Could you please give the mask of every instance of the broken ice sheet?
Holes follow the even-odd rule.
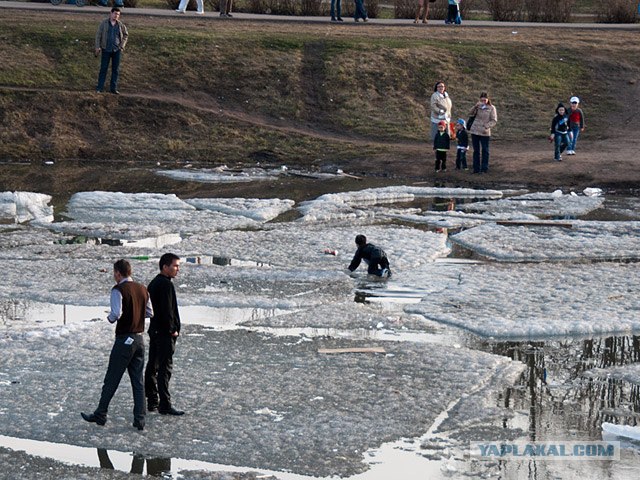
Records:
[[[293,200],[269,199],[224,198],[196,198],[184,200],[185,202],[199,209],[217,211],[229,215],[235,215],[247,217],[258,222],[265,222],[273,219],[292,208],[295,202]]]
[[[53,222],[53,207],[49,205],[52,197],[49,195],[38,193],[17,191],[13,192],[6,191],[0,193],[0,221],[9,221],[12,223],[22,223],[36,219],[42,222]]]
[[[588,213],[600,207],[604,202],[604,198],[563,194],[561,192],[545,193],[538,192],[496,200],[485,201],[459,205],[459,209],[467,211],[496,213],[501,212],[516,212],[531,214],[543,217],[577,217]]]
[[[458,274],[447,279],[442,278],[440,294],[425,296],[419,304],[405,306],[405,312],[421,314],[429,319],[464,328],[485,337],[512,338],[544,337],[561,335],[600,334],[640,330],[640,309],[636,293],[640,287],[640,280],[636,264],[595,263],[586,270],[583,265],[564,265],[560,268],[554,264],[539,264],[495,265],[485,264],[457,266]]]
[[[480,254],[501,261],[574,261],[603,260],[640,260],[640,222],[601,222],[572,220],[574,221],[558,223],[551,221],[538,225],[507,225],[487,224],[466,230],[450,237],[453,242]]]
[[[381,247],[388,255],[392,271],[417,268],[430,262],[435,258],[446,256],[449,251],[445,236],[401,226],[380,226],[352,227],[325,225],[305,225],[303,229],[298,223],[265,225],[262,230],[252,231],[234,230],[191,235],[180,244],[181,249],[200,252],[205,255],[251,260],[277,266],[310,269],[344,271],[349,264],[356,250],[355,236],[366,231],[368,241]],[[323,254],[326,248],[339,251],[337,256]],[[366,266],[359,267],[366,272]]]
[[[125,434],[131,431],[131,392],[123,382],[111,404],[107,426],[99,430],[81,421],[79,412],[95,408],[113,340],[113,326],[104,321],[44,330],[40,335],[12,334],[0,340],[5,361],[0,367],[0,376],[18,382],[0,390],[0,402],[7,411],[3,435],[88,446],[125,451],[143,451],[150,456],[184,458],[325,477],[348,476],[365,470],[364,453],[386,442],[420,436],[447,405],[490,378],[495,370],[512,363],[506,358],[465,349],[432,344],[429,349],[411,342],[389,342],[384,347],[394,355],[347,354],[336,356],[318,355],[318,348],[365,347],[367,342],[325,339],[292,344],[291,337],[278,337],[240,330],[218,332],[196,325],[187,325],[175,353],[172,384],[176,405],[188,412],[179,423],[159,415],[148,415],[144,435]],[[276,423],[271,412],[283,415]],[[56,384],[55,395],[51,395],[51,384]],[[320,396],[324,401],[309,401]]]
[[[299,209],[304,216],[299,220],[303,222],[328,221],[342,219],[353,219],[375,217],[375,211],[365,207],[369,207],[374,205],[389,204],[412,201],[416,198],[449,197],[496,198],[502,197],[502,192],[494,190],[478,190],[462,188],[445,188],[398,186],[365,189],[358,191],[325,194],[315,199],[300,204]]]

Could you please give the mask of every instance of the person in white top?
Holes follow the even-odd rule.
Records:
[[[176,12],[181,13],[185,13],[189,2],[189,0],[181,0]],[[197,6],[197,10],[195,13],[200,15],[204,14],[204,11],[203,0],[196,0]]]

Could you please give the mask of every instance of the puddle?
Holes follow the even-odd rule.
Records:
[[[301,475],[289,472],[275,471],[175,458],[146,457],[140,453],[125,452],[24,439],[0,435],[0,446],[16,451],[22,451],[30,455],[47,458],[67,464],[111,470],[170,479],[182,478],[181,472],[188,471],[252,473],[258,472],[255,478],[268,477],[272,476],[280,480],[335,480],[339,477],[320,477]],[[345,480],[388,480],[397,476],[401,470],[403,480],[419,480],[440,478],[440,462],[428,459],[416,453],[420,443],[410,440],[402,440],[383,445],[379,448],[365,453],[365,461],[371,468],[366,472],[348,477],[341,477]]]
[[[234,266],[249,267],[270,267],[270,263],[251,261],[243,260],[226,257],[212,256],[196,256],[192,257],[186,257],[184,262],[200,265]]]
[[[555,438],[568,439],[587,435],[591,439],[601,439],[601,422],[635,425],[640,421],[640,386],[620,379],[614,379],[605,373],[601,375],[585,374],[588,370],[640,363],[640,335],[580,339],[566,338],[541,341],[503,342],[481,342],[472,347],[520,361],[526,365],[526,369],[516,384],[501,395],[500,404],[514,411],[528,411],[527,425],[522,426],[532,440],[539,438]]]

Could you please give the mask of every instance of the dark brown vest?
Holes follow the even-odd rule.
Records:
[[[117,322],[115,334],[118,335],[132,333],[140,333],[144,332],[146,307],[148,296],[147,289],[141,284],[131,281],[126,281],[115,286],[112,288],[119,290],[122,296],[122,314]]]

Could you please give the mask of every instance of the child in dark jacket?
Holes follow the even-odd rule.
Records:
[[[466,123],[464,119],[458,119],[455,127],[456,129],[457,148],[456,161],[456,169],[458,170],[462,169],[467,170],[466,152],[469,150],[468,141],[468,133],[466,129]]]
[[[446,166],[447,152],[450,148],[450,137],[447,131],[447,122],[441,120],[438,124],[438,130],[434,138],[434,144],[433,148],[436,155],[435,168],[435,172],[446,171]]]
[[[549,139],[550,141],[554,141],[554,160],[558,161],[562,160],[561,153],[570,145],[570,137],[569,120],[565,106],[561,103],[559,103],[556,109],[556,114],[552,120],[551,129],[551,133]]]

